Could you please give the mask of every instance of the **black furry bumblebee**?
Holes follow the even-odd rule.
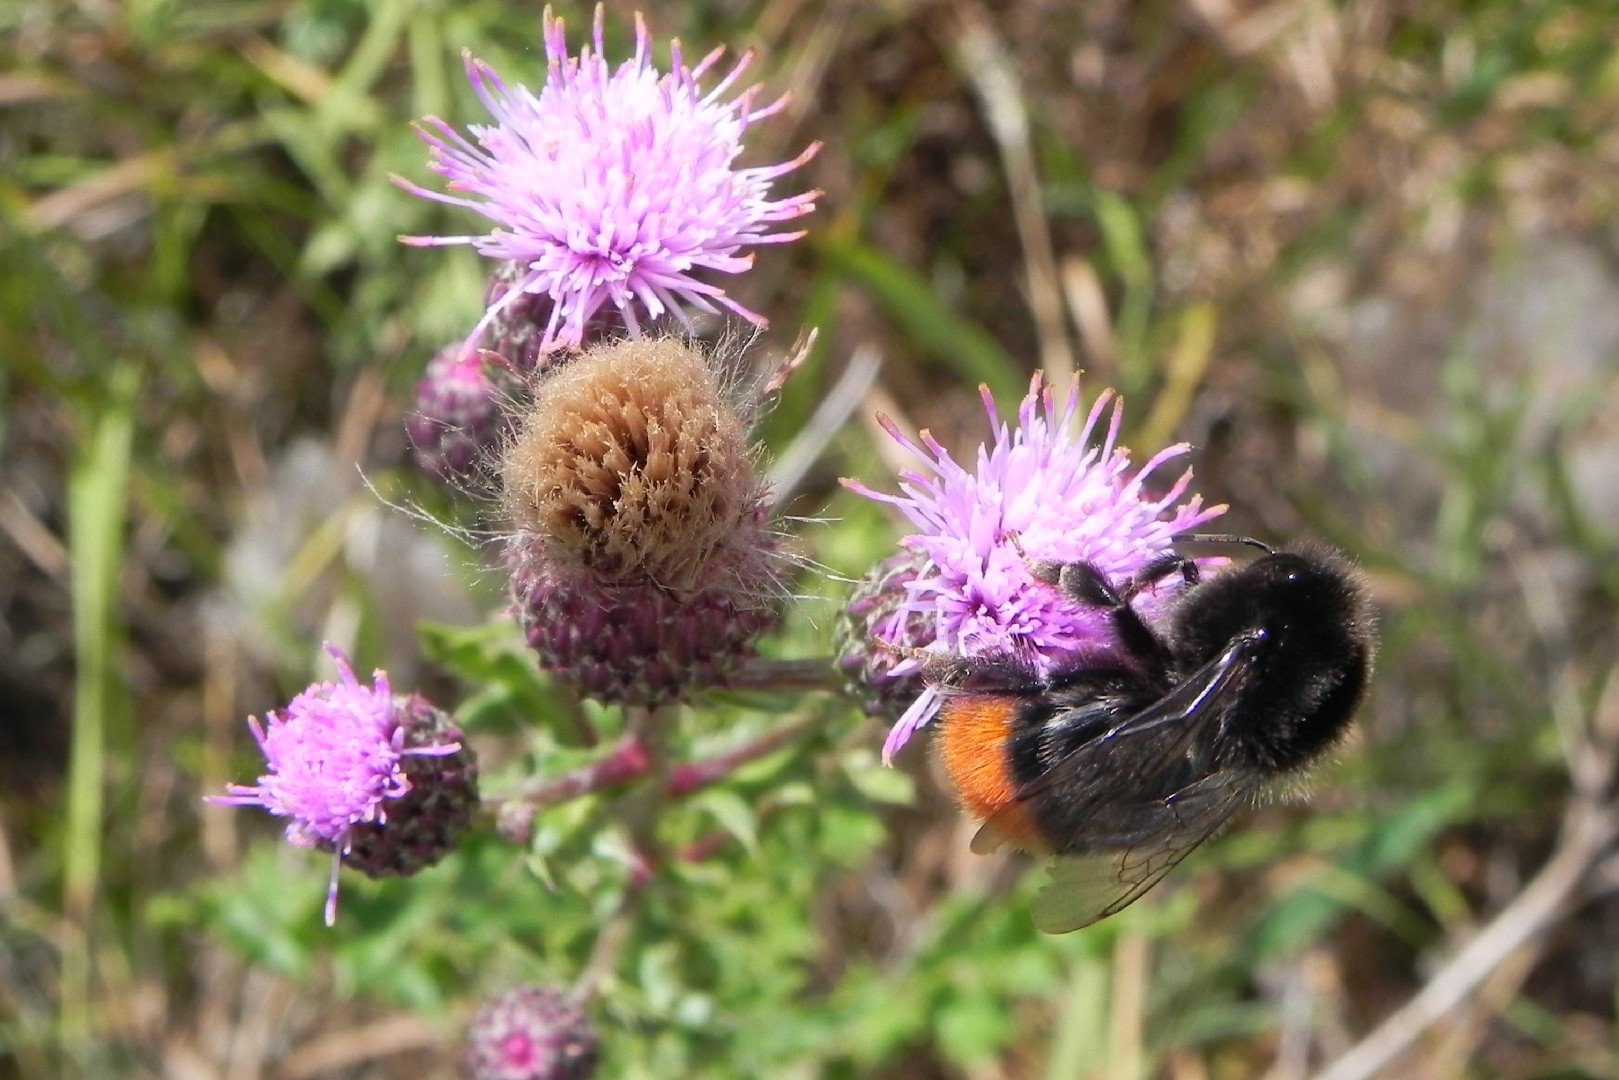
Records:
[[[1117,588],[1089,563],[1042,565],[1036,573],[1077,602],[1107,609],[1127,662],[1076,667],[1042,679],[1017,678],[996,664],[974,671],[945,695],[937,746],[964,808],[984,820],[973,849],[987,852],[1005,845],[1050,856],[1050,882],[1034,900],[1033,917],[1046,932],[1070,932],[1116,913],[1137,899],[1245,805],[1299,777],[1344,736],[1367,687],[1374,655],[1375,621],[1367,590],[1343,556],[1320,547],[1278,552],[1247,538],[1216,537],[1260,547],[1265,553],[1252,562],[1203,579],[1194,561],[1171,551]],[[1161,632],[1148,625],[1131,605],[1133,597],[1178,573],[1187,581]]]

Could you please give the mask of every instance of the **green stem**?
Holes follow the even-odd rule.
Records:
[[[665,705],[654,707],[630,707],[626,709],[627,727],[630,735],[638,740],[650,759],[650,773],[654,781],[629,794],[620,805],[620,820],[628,833],[636,852],[650,863],[656,863],[660,855],[655,828],[667,797],[663,788],[668,767],[667,756],[668,735],[679,714],[679,705]]]
[[[69,482],[68,516],[76,674],[74,712],[67,788],[63,904],[66,926],[63,943],[60,1027],[64,1046],[80,1043],[89,1035],[91,920],[99,875],[103,821],[105,743],[108,719],[118,705],[118,681],[112,676],[116,658],[116,607],[126,511],[137,372],[125,364],[113,370],[108,401],[95,422],[92,436],[75,461]]]

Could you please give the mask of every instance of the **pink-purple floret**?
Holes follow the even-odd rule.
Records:
[[[457,752],[459,743],[411,748],[404,747],[406,732],[385,671],[376,671],[371,689],[359,684],[343,652],[327,644],[327,650],[339,667],[340,683],[314,683],[278,712],[268,712],[265,724],[249,717],[250,728],[267,761],[268,771],[253,785],[229,784],[226,795],[209,800],[220,804],[260,806],[275,816],[289,817],[286,839],[299,847],[312,847],[324,841],[343,849],[353,825],[386,821],[386,801],[406,795],[411,785],[400,763],[406,755],[441,756]]]
[[[688,308],[710,313],[724,309],[760,325],[765,320],[692,272],[740,273],[752,265],[746,246],[791,241],[803,233],[769,233],[768,228],[812,212],[817,191],[772,201],[768,196],[772,181],[806,162],[819,147],[813,144],[795,159],[771,167],[735,168],[747,127],[781,110],[786,99],[755,108],[756,86],[722,102],[750,64],[746,53],[706,95],[697,84],[724,54],[718,49],[688,70],[677,42],[671,46],[671,71],[660,75],[652,65],[650,35],[637,15],[635,56],[612,71],[603,54],[603,11],[597,7],[593,45],[570,59],[562,22],[547,9],[543,22],[549,73],[539,94],[505,83],[485,62],[466,56],[466,74],[495,124],[468,126],[471,140],[440,119],[428,117],[418,130],[431,149],[429,168],[447,180],[444,194],[396,177],[398,185],[419,196],[472,210],[495,223],[491,232],[475,235],[402,238],[421,246],[466,244],[488,257],[525,268],[505,295],[492,304],[469,341],[505,308],[525,295],[546,294],[554,301],[540,351],[577,347],[590,317],[607,304],[616,308],[633,336],[643,320],[668,314],[685,322]]]

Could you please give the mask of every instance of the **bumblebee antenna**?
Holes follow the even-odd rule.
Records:
[[[1195,533],[1178,537],[1172,542],[1177,546],[1185,544],[1238,545],[1256,548],[1268,555],[1276,553],[1271,546],[1255,538],[1237,534],[1211,533]]]

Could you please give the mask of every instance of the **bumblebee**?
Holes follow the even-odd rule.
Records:
[[[1171,551],[1117,587],[1090,563],[1042,564],[1035,572],[1075,602],[1106,609],[1120,645],[1121,660],[1071,667],[1037,680],[995,661],[973,668],[944,697],[936,740],[942,761],[965,809],[985,822],[972,843],[975,852],[1010,847],[1050,857],[1048,885],[1034,899],[1032,915],[1041,930],[1071,932],[1114,914],[1139,898],[1237,812],[1268,793],[1291,787],[1346,734],[1372,674],[1376,621],[1366,587],[1344,556],[1321,547],[1279,551],[1243,538],[1266,553],[1250,563],[1205,578],[1192,559]],[[1139,594],[1178,573],[1186,583],[1160,630],[1149,625],[1131,604]]]

